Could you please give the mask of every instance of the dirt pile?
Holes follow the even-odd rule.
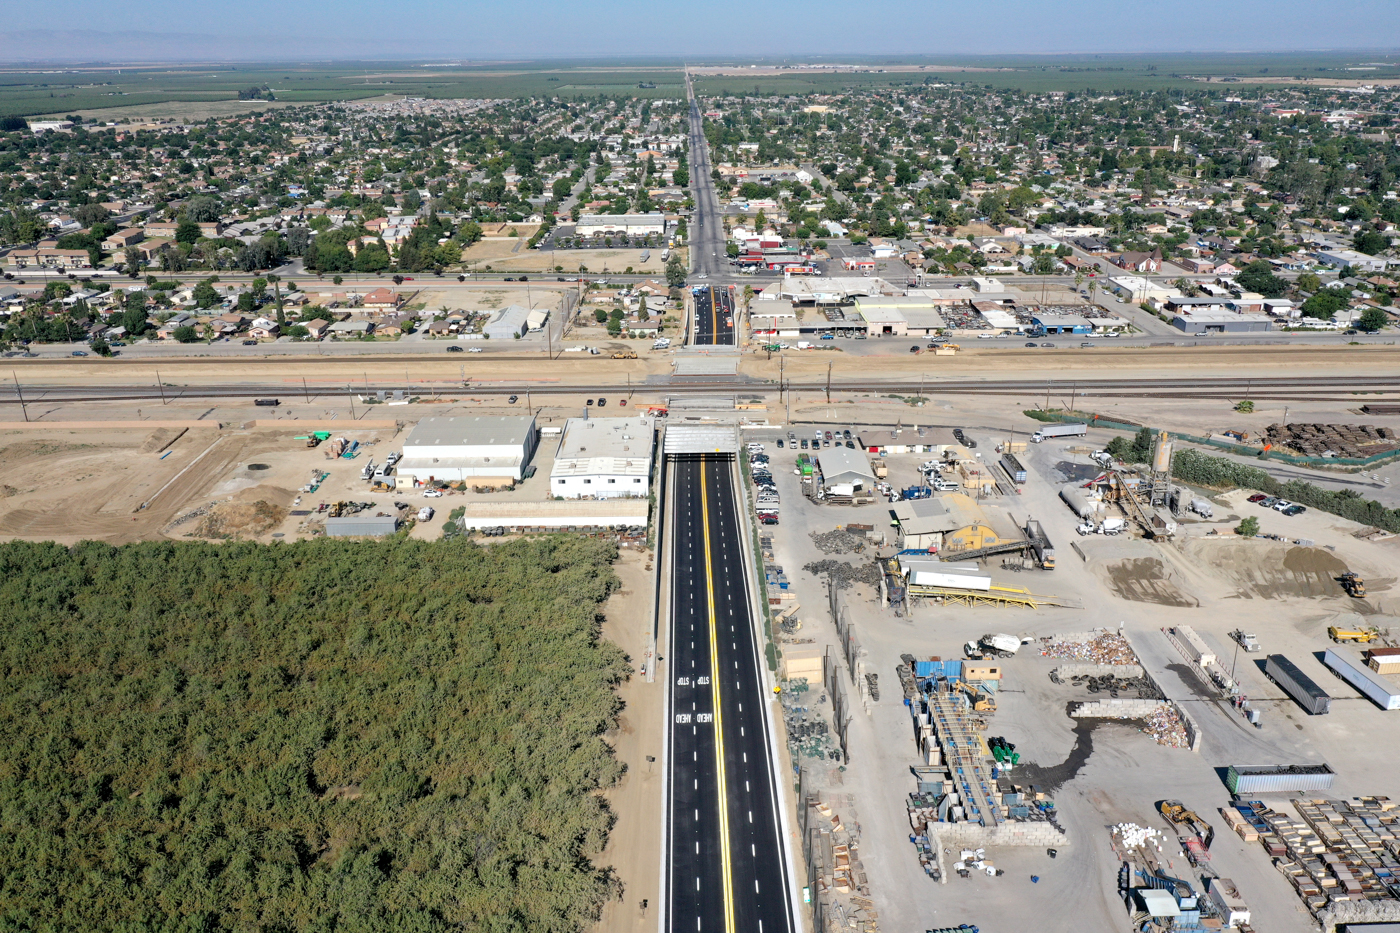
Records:
[[[284,507],[260,499],[250,502],[226,502],[211,506],[192,533],[196,537],[218,539],[252,537],[268,533],[280,525],[288,517],[288,510]]]
[[[1104,562],[1103,568],[1113,589],[1119,597],[1129,600],[1178,607],[1199,607],[1199,601],[1181,591],[1161,559],[1154,557],[1146,557]]]
[[[188,428],[161,428],[152,432],[145,440],[140,448],[141,453],[154,453],[163,451],[170,446],[187,432]]]
[[[0,498],[8,498],[18,494],[19,490],[15,487],[7,485],[0,485]]]
[[[1248,598],[1275,598],[1331,596],[1343,594],[1337,578],[1348,569],[1344,561],[1326,549],[1251,541],[1216,542],[1194,539],[1187,550],[1208,571],[1227,580],[1238,588],[1239,595]]]

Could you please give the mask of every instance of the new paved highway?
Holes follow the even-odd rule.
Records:
[[[737,494],[730,461],[713,459],[674,462],[669,665],[663,666],[670,690],[667,760],[669,768],[665,854],[666,930],[681,933],[793,933],[795,925],[776,786],[777,777],[764,710],[765,698],[749,588],[744,572]]]
[[[706,286],[695,292],[693,301],[695,317],[695,345],[718,345],[735,346],[734,305],[734,296],[731,286]]]
[[[693,221],[687,235],[691,256],[692,275],[702,278],[722,273],[732,273],[725,250],[726,242],[720,210],[713,179],[707,144],[703,131],[703,119],[689,79],[687,75],[687,89],[690,101],[689,118],[689,158],[694,206]]]

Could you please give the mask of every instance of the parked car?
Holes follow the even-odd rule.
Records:
[[[424,497],[434,498],[441,497],[445,494],[441,489],[429,488],[423,492]]]
[[[509,396],[508,401],[509,404],[515,404],[518,400],[518,395],[514,395]]]
[[[446,348],[446,352],[464,352],[464,348],[460,346],[452,345]]]
[[[759,515],[759,522],[764,525],[778,525],[779,521],[778,516],[770,513]]]
[[[242,345],[247,346],[257,346],[259,342],[253,339],[242,340]]]
[[[1248,497],[1247,501],[1251,503],[1260,503],[1269,497],[1265,494],[1257,493]]]
[[[955,428],[952,433],[956,440],[960,443],[965,443],[966,439],[965,434],[961,428]]]
[[[594,399],[588,398],[586,401],[586,406],[590,407],[594,405]]]
[[[1041,347],[1046,348],[1053,348],[1057,345],[1049,342],[1045,342],[1040,344]]]
[[[776,442],[777,447],[781,449],[785,447],[785,441],[779,437]]]
[[[1306,507],[1296,504],[1294,504],[1282,511],[1285,516],[1293,517],[1302,514],[1306,511]]]
[[[479,353],[483,352],[483,348],[479,347],[471,347],[467,348],[467,352],[475,353]]]
[[[1032,341],[1025,344],[1026,348],[1036,348],[1040,345],[1033,341]]]
[[[71,356],[76,357],[85,357],[89,355],[86,351],[76,350],[71,352]]]
[[[1258,503],[1262,507],[1267,509],[1272,508],[1275,503],[1279,500],[1275,497],[1266,497]]]
[[[800,449],[808,449],[809,443],[805,437],[800,440]]]
[[[1277,511],[1282,512],[1294,505],[1291,501],[1284,499],[1279,499],[1270,507]]]
[[[607,402],[606,398],[599,398],[597,401],[597,406],[602,407],[606,406]]]

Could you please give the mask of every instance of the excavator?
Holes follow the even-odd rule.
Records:
[[[1196,813],[1177,800],[1163,800],[1158,805],[1161,813],[1176,828],[1178,836],[1193,864],[1199,864],[1210,860],[1209,849],[1213,841],[1215,832],[1214,828]]]
[[[973,710],[977,712],[995,713],[997,709],[996,699],[966,682],[958,681],[956,687],[966,694]]]

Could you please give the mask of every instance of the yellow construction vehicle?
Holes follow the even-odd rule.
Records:
[[[1340,575],[1338,581],[1348,595],[1357,598],[1366,596],[1366,591],[1364,581],[1359,575],[1352,571],[1348,571]]]
[[[971,684],[958,680],[957,685],[968,697],[974,711],[981,712],[996,713],[997,705],[995,699],[979,690]]]
[[[1205,850],[1209,850],[1214,837],[1214,828],[1197,814],[1187,808],[1179,800],[1164,800],[1159,803],[1159,810],[1170,823],[1189,829]],[[1196,863],[1210,859],[1208,853],[1193,851],[1193,847],[1188,846],[1188,856]]]
[[[615,359],[629,359],[634,360],[638,358],[637,354],[635,351],[628,349],[615,351],[610,358]]]
[[[1344,643],[1351,642],[1365,644],[1374,640],[1379,637],[1379,631],[1374,628],[1355,630],[1342,629],[1335,626],[1328,626],[1328,637],[1336,643]]]

